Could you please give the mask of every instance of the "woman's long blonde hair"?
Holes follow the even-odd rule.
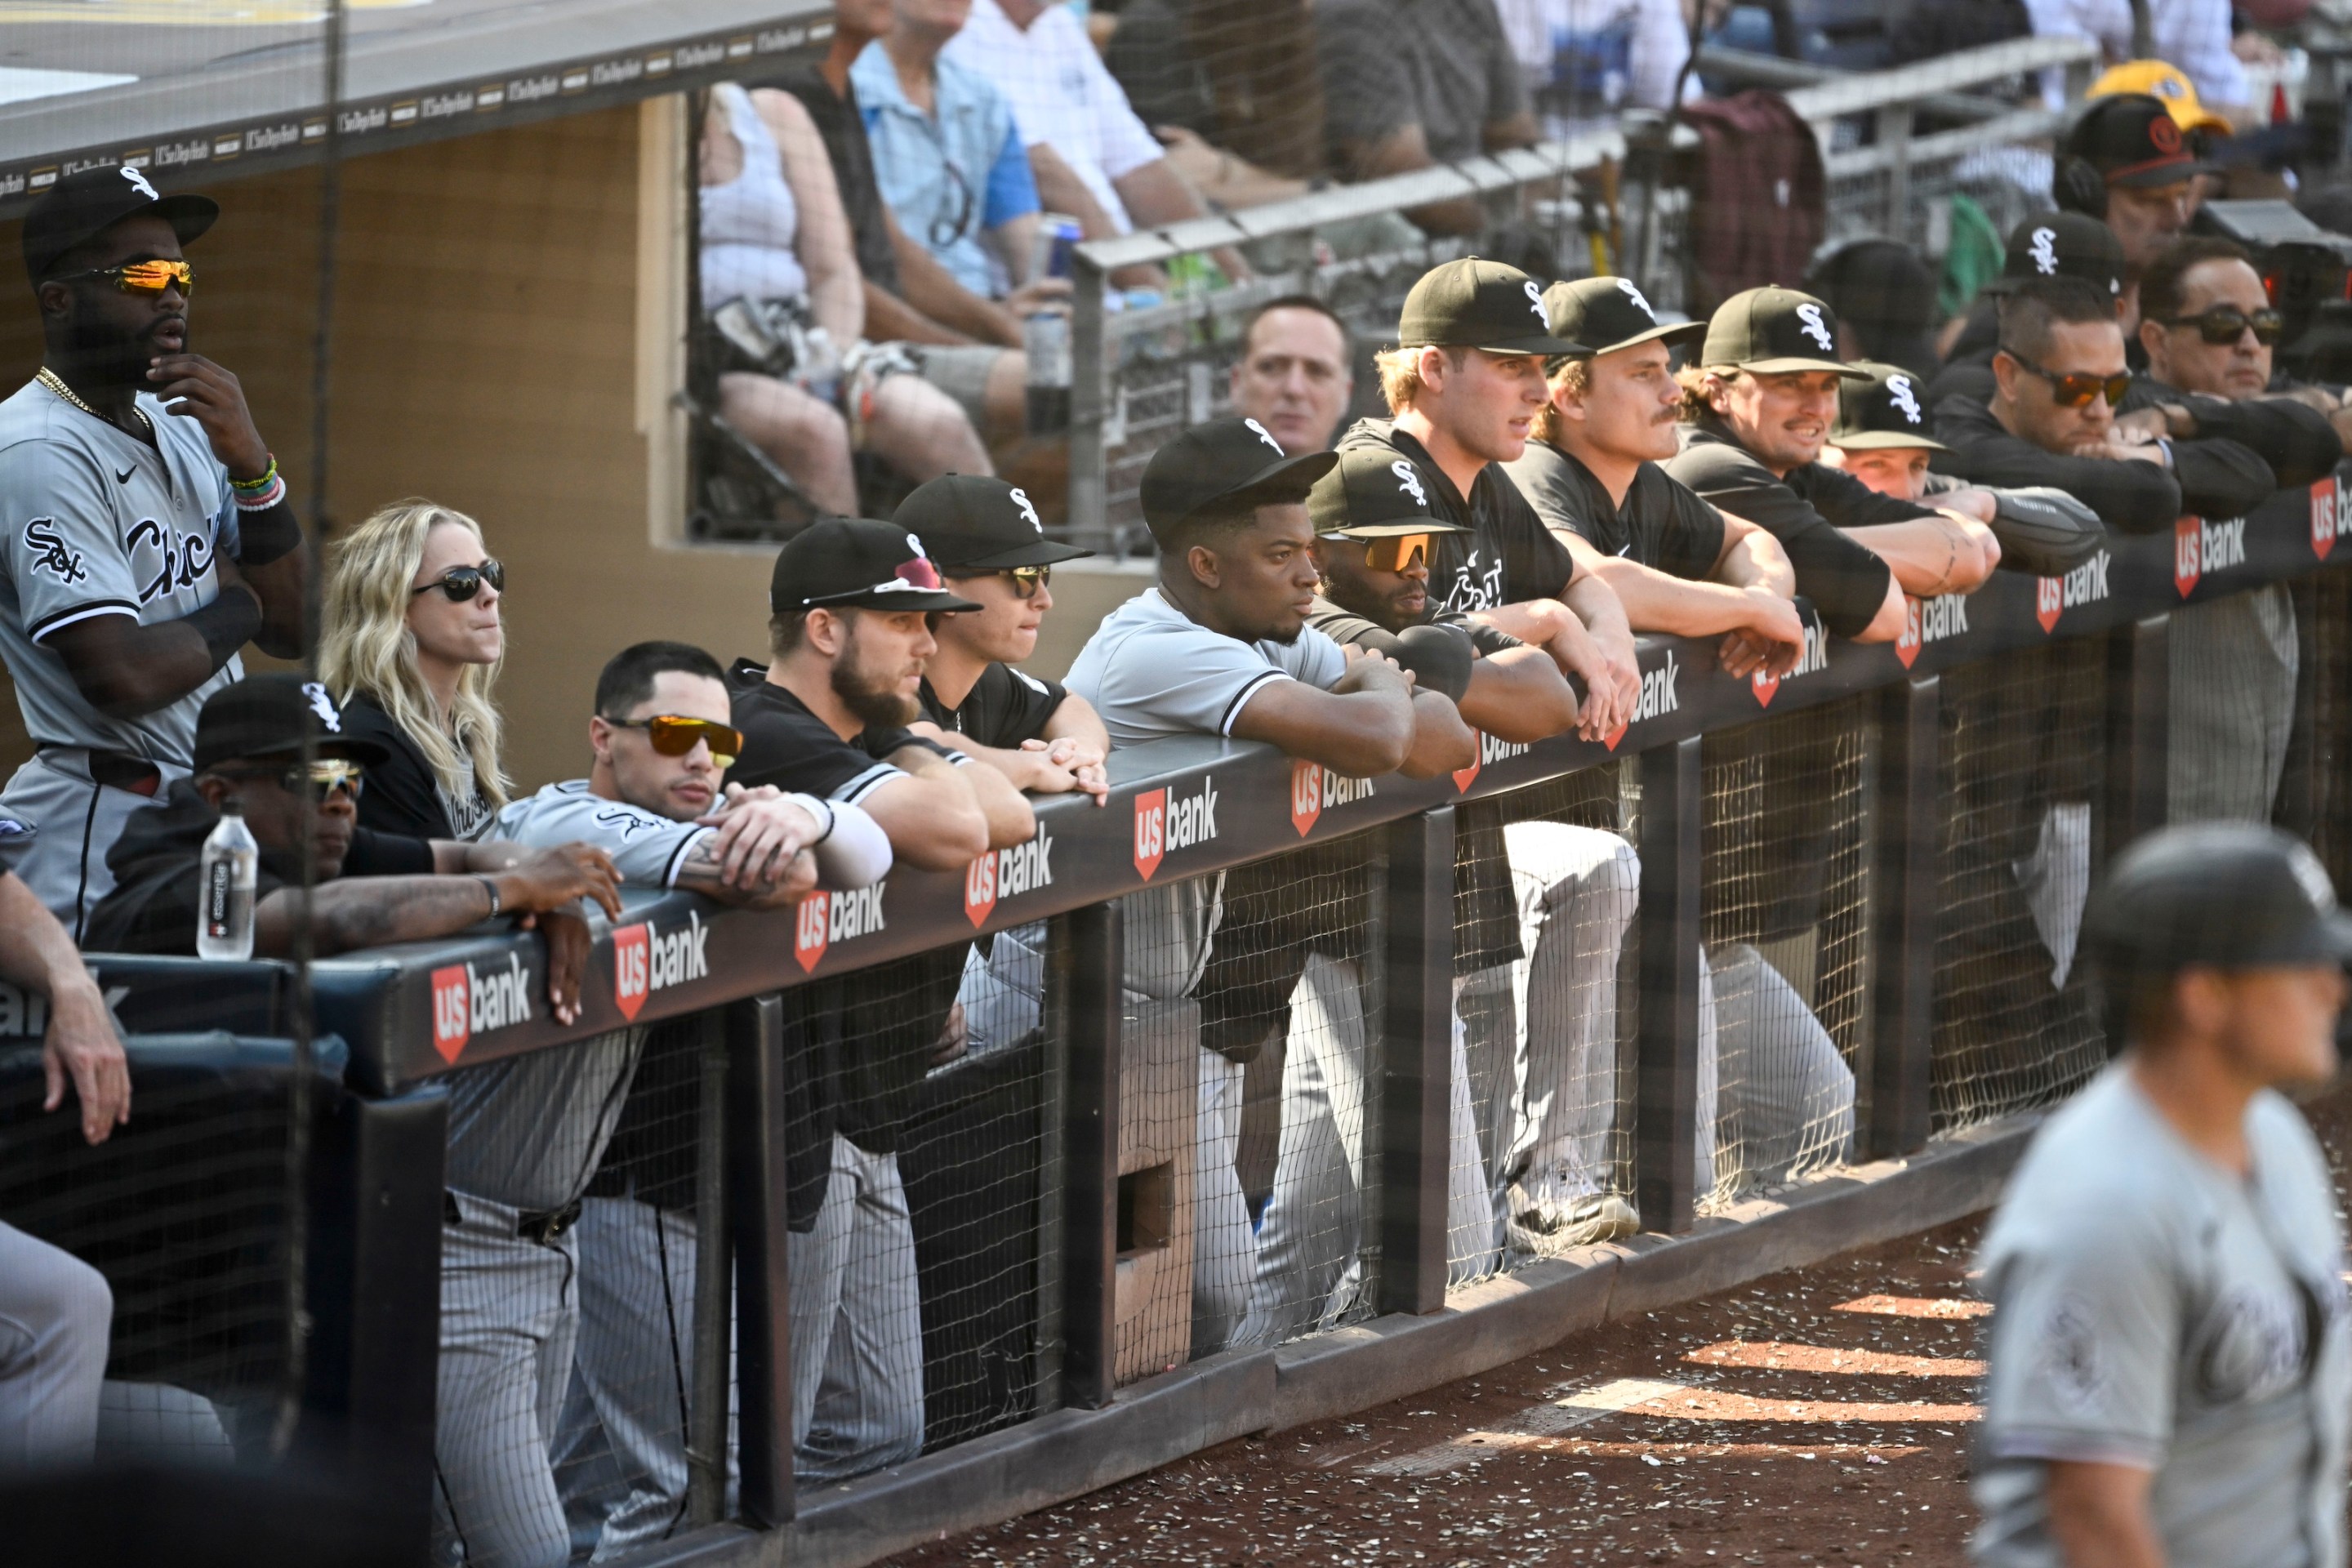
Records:
[[[319,661],[321,679],[341,703],[364,693],[419,747],[445,793],[458,799],[463,784],[459,747],[472,762],[475,784],[495,810],[508,803],[510,784],[500,766],[501,721],[489,693],[502,662],[464,668],[446,725],[417,667],[415,639],[405,620],[413,584],[433,526],[445,523],[464,527],[480,540],[483,531],[472,518],[423,499],[410,499],[383,507],[336,543],[325,588]]]

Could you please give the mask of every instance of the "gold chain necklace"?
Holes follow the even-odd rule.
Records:
[[[74,408],[110,425],[114,423],[75,393],[55,372],[44,365],[36,375],[38,382]],[[132,411],[152,441],[154,436],[152,422],[146,414],[134,405]]]

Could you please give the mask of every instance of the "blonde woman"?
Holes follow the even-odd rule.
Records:
[[[500,613],[504,569],[488,552],[478,524],[463,514],[424,500],[409,500],[382,509],[336,544],[324,597],[320,667],[322,679],[342,708],[346,731],[384,744],[391,759],[370,771],[358,809],[362,826],[431,840],[472,838],[509,800],[509,782],[500,766],[500,721],[489,693],[504,652]]]

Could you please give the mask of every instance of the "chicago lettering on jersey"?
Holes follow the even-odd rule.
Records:
[[[831,945],[885,929],[884,898],[887,880],[856,890],[811,893],[796,908],[794,957],[805,972],[812,972]]]
[[[1052,837],[1041,822],[1036,835],[1030,842],[979,857],[969,865],[965,880],[965,913],[975,928],[983,924],[1002,899],[1012,898],[1052,884]]]
[[[139,602],[142,605],[157,598],[202,581],[213,570],[214,542],[210,534],[180,533],[175,528],[152,518],[141,520],[124,534],[123,544],[134,573],[150,572],[139,588]]]
[[[474,1036],[528,1021],[533,1017],[530,997],[532,972],[517,954],[509,954],[504,970],[494,969],[485,974],[470,962],[433,971],[430,977],[434,1045],[446,1061],[454,1062]]]
[[[2109,598],[2108,575],[2113,558],[2104,548],[2084,563],[2061,577],[2037,578],[2037,618],[2046,633],[2053,631],[2063,610]]]
[[[1212,777],[1203,777],[1198,793],[1172,799],[1165,788],[1138,795],[1135,801],[1134,862],[1141,877],[1148,881],[1155,873],[1167,853],[1217,837],[1215,812],[1218,795]]]
[[[2178,594],[2186,598],[2206,573],[2218,571],[2245,563],[2245,518],[2210,522],[2194,516],[2184,516],[2176,521],[2175,582]]]
[[[1370,797],[1376,793],[1372,780],[1341,776],[1320,765],[1301,760],[1294,760],[1290,789],[1291,819],[1299,836],[1306,837],[1326,807],[1336,807]]]
[[[634,1021],[651,992],[708,977],[707,942],[709,929],[701,925],[698,913],[689,910],[688,924],[665,935],[650,921],[615,930],[613,936],[616,1005],[625,1016]]]

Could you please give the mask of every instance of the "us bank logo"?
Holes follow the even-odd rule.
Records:
[[[2109,573],[2113,557],[2103,548],[2090,561],[2060,577],[2037,578],[2036,618],[2046,634],[2053,632],[2064,610],[2109,598]]]
[[[832,945],[885,929],[884,893],[887,882],[877,882],[867,888],[847,891],[810,893],[796,908],[794,957],[805,973],[812,973]]]
[[[1136,796],[1132,859],[1141,878],[1148,881],[1154,876],[1168,853],[1216,838],[1218,833],[1215,812],[1219,797],[1212,778],[1204,776],[1197,791],[1172,798],[1167,788],[1146,792]]]
[[[697,912],[689,911],[687,924],[665,933],[653,922],[642,922],[616,930],[613,935],[615,1005],[625,1017],[634,1022],[651,993],[709,976],[707,943],[710,929],[702,925]]]
[[[479,970],[471,963],[435,970],[430,976],[433,1044],[445,1061],[454,1063],[474,1037],[531,1020],[533,1014],[530,999],[532,972],[518,955],[509,954],[505,969]]]

